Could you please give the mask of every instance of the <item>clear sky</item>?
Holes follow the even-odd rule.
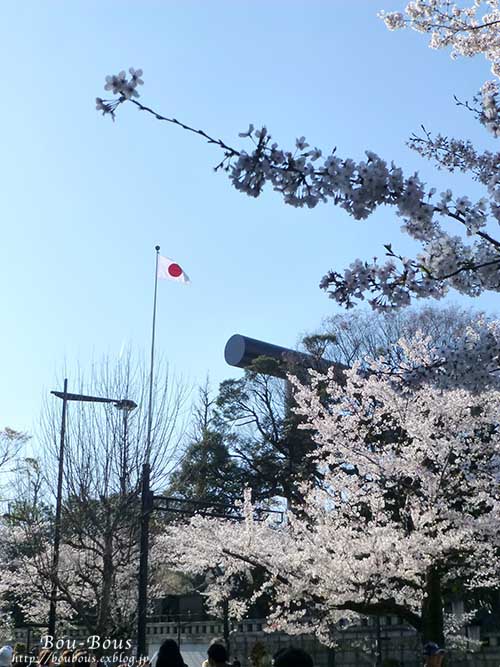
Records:
[[[251,123],[267,125],[277,142],[289,147],[301,135],[325,151],[337,145],[339,155],[361,159],[368,148],[412,171],[418,169],[427,181],[443,189],[450,184],[465,195],[480,192],[467,178],[439,173],[405,146],[405,139],[421,125],[471,139],[487,148],[491,141],[468,113],[454,105],[453,94],[470,99],[490,73],[484,59],[453,62],[446,53],[428,50],[425,37],[413,32],[389,33],[376,15],[380,9],[402,9],[402,0],[322,0],[134,0],[23,0],[3,0],[0,4],[0,48],[3,52],[1,121],[0,204],[0,273],[2,324],[0,328],[0,425],[34,431],[43,399],[64,369],[84,368],[103,354],[118,355],[124,344],[147,354],[150,333],[155,243],[161,244],[162,253],[180,262],[192,279],[191,289],[169,282],[159,284],[158,349],[175,371],[195,383],[210,373],[214,383],[239,372],[224,365],[223,350],[227,338],[237,332],[293,347],[300,333],[317,326],[323,317],[338,310],[316,286],[327,269],[344,267],[356,257],[380,256],[384,242],[409,253],[414,247],[399,231],[398,221],[391,209],[381,210],[365,222],[355,222],[330,204],[311,210],[287,208],[272,190],[256,201],[233,190],[226,176],[211,169],[221,157],[218,150],[172,126],[163,125],[129,106],[120,110],[115,124],[95,111],[95,96],[104,96],[104,76],[132,66],[144,70],[143,102],[237,145],[244,142],[236,136]],[[487,295],[474,303],[490,312],[498,308],[495,295]]]

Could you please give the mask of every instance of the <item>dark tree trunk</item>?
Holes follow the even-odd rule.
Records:
[[[443,605],[441,590],[441,577],[436,567],[432,565],[428,570],[426,580],[426,596],[423,603],[422,610],[422,638],[424,643],[429,642],[433,642],[442,647],[444,646],[444,628]]]
[[[102,581],[101,596],[98,613],[97,626],[97,634],[103,638],[108,637],[110,628],[110,615],[111,595],[113,583],[114,568],[113,557],[113,534],[108,530],[104,536],[104,548],[102,556],[103,560],[103,576]]]

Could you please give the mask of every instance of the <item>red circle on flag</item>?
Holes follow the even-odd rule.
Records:
[[[181,268],[178,264],[174,263],[173,263],[168,266],[168,271],[169,275],[175,278],[177,278],[181,276],[183,272]]]

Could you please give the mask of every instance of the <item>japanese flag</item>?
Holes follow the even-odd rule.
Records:
[[[190,279],[180,266],[179,264],[166,257],[159,255],[158,258],[158,270],[157,275],[158,279],[170,279],[188,285],[190,284]]]

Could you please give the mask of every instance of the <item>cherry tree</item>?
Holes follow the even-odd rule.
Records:
[[[188,524],[170,528],[161,539],[164,555],[186,573],[199,574],[217,566],[218,576],[208,590],[208,601],[215,608],[228,593],[235,577],[252,578],[254,572],[265,573],[263,582],[250,599],[234,597],[229,603],[231,614],[240,618],[260,596],[271,595],[273,602],[267,625],[291,634],[309,632],[328,644],[334,642],[338,623],[356,622],[360,615],[396,615],[419,633],[424,641],[444,642],[446,635],[456,631],[456,618],[449,628],[445,626],[444,603],[453,594],[480,601],[486,590],[499,587],[498,557],[500,553],[500,433],[498,425],[499,390],[494,387],[476,394],[465,389],[411,381],[413,369],[434,368],[434,354],[427,339],[421,336],[408,343],[400,340],[401,368],[389,367],[385,359],[373,360],[369,367],[358,362],[345,375],[345,385],[339,385],[333,370],[326,375],[311,371],[311,382],[302,386],[295,381],[297,410],[305,419],[316,445],[310,454],[323,479],[301,483],[304,502],[299,506],[289,506],[285,525],[255,522],[249,491],[243,505],[244,521],[228,527],[227,522],[198,516]]]
[[[0,475],[5,474],[11,474],[14,467],[15,469],[15,462],[19,460],[22,449],[29,439],[29,437],[26,433],[20,432],[8,427],[6,427],[0,430]]]
[[[133,632],[136,623],[137,601],[137,574],[139,562],[139,547],[137,541],[132,541],[126,530],[122,529],[115,534],[112,556],[114,566],[105,601],[106,619],[102,618],[101,610],[103,606],[103,558],[94,541],[87,538],[77,546],[66,543],[61,544],[57,589],[59,628],[63,632],[73,625],[83,625],[89,633],[105,637],[128,638]],[[52,577],[52,551],[50,545],[50,526],[40,522],[36,525],[24,526],[10,524],[7,519],[0,528],[2,543],[0,554],[0,618],[10,618],[9,610],[15,605],[25,620],[31,623],[43,624],[48,617]],[[153,534],[151,547],[149,591],[151,601],[170,593],[176,592],[182,584],[160,561]]]
[[[139,565],[141,473],[148,416],[144,407],[147,403],[148,374],[144,365],[127,353],[117,361],[107,358],[93,368],[89,378],[80,377],[80,393],[96,396],[133,397],[139,405],[132,413],[124,413],[111,406],[96,410],[94,404],[80,403],[72,404],[67,421],[62,492],[61,539],[58,573],[53,573],[53,536],[54,524],[53,495],[56,488],[59,451],[60,405],[54,402],[47,403],[43,411],[39,435],[41,460],[21,469],[13,482],[16,500],[10,503],[9,515],[5,519],[5,568],[0,567],[0,610],[8,610],[14,601],[25,618],[39,623],[46,621],[53,582],[56,576],[58,618],[78,622],[94,633],[104,637],[130,635],[137,609],[137,573]],[[172,379],[165,367],[159,366],[153,386],[154,405],[150,457],[153,471],[152,483],[161,488],[176,464],[184,417],[183,412],[188,392],[183,383]],[[154,596],[159,581],[156,563],[152,557],[150,593]],[[162,586],[168,580],[162,572]]]

